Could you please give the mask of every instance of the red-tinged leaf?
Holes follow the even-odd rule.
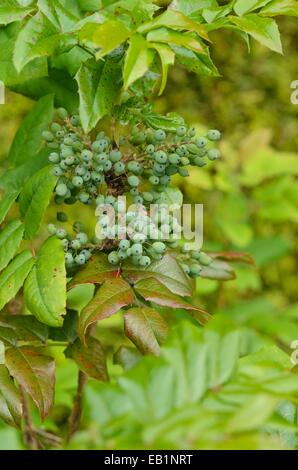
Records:
[[[89,376],[97,380],[104,381],[108,381],[109,379],[107,370],[106,359],[104,351],[101,344],[97,339],[93,337],[86,338],[86,346],[78,339],[66,349],[65,356],[74,360],[82,371],[86,373]]]
[[[22,407],[20,394],[13,381],[7,369],[4,365],[0,365],[0,417],[8,424],[12,426],[19,428],[21,427],[22,411]]]
[[[102,254],[94,254],[86,266],[76,274],[68,285],[68,289],[72,289],[71,288],[81,284],[102,284],[106,280],[112,278],[116,278],[118,270],[109,263],[106,255]]]
[[[202,271],[200,273],[200,277],[208,279],[220,280],[224,281],[228,280],[232,280],[236,277],[235,273],[233,269],[228,263],[221,261],[214,260],[210,266],[206,267],[204,267]]]
[[[142,280],[135,284],[135,289],[144,299],[165,307],[179,308],[188,310],[195,311],[197,320],[202,324],[206,324],[211,317],[203,308],[197,307],[186,302],[176,295],[174,294],[162,284],[154,278],[148,278],[150,279]]]
[[[253,258],[249,253],[237,252],[216,252],[214,253],[209,253],[210,256],[214,259],[219,259],[225,261],[229,261],[234,262],[232,261],[239,262],[243,262],[248,264],[255,265],[255,262]]]
[[[125,334],[136,346],[143,354],[151,353],[158,356],[160,352],[160,345],[165,339],[168,333],[168,328],[167,324],[160,314],[153,309],[144,307],[146,308],[133,308],[125,312],[124,318],[125,326]]]
[[[123,273],[134,282],[137,282],[143,279],[155,278],[165,286],[172,292],[181,296],[191,296],[193,292],[193,283],[186,275],[183,270],[174,257],[167,253],[163,258],[163,259],[152,264],[149,268],[145,269],[137,268],[128,264],[124,269]]]
[[[93,323],[107,318],[116,313],[124,306],[131,304],[134,299],[134,294],[129,284],[121,278],[107,279],[99,289],[91,301],[82,312],[79,321],[79,334],[82,340],[88,327]]]
[[[48,356],[41,354],[38,349],[31,347],[22,347],[18,348],[10,348],[5,351],[5,363],[10,373],[32,398],[39,410],[40,414],[43,419],[47,416],[52,406],[54,397],[55,375],[55,364],[54,359]]]

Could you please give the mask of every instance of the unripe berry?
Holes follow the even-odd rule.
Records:
[[[130,243],[129,240],[125,239],[123,240],[121,240],[119,244],[120,251],[121,250],[126,250],[130,247]]]
[[[153,154],[155,150],[155,148],[153,144],[149,144],[146,149],[146,153],[151,154]]]
[[[80,243],[84,245],[85,244],[88,242],[88,238],[87,234],[83,232],[79,232],[76,236],[76,239],[79,240]]]
[[[213,259],[210,256],[203,252],[201,252],[199,258],[199,262],[204,266],[208,266],[212,263]]]
[[[54,136],[52,132],[48,131],[43,131],[42,134],[43,139],[47,141],[48,142],[52,142],[54,140]]]
[[[186,134],[187,130],[185,126],[182,126],[178,127],[176,132],[179,137],[183,137]]]
[[[95,155],[94,160],[98,163],[104,164],[105,163],[108,161],[108,154],[107,154],[103,152],[97,155]]]
[[[77,250],[81,248],[81,244],[79,240],[75,239],[76,240],[72,240],[70,244],[71,245],[71,249],[72,248],[75,250]]]
[[[119,258],[117,252],[114,251],[112,252],[108,255],[108,261],[113,265],[117,265],[119,262]]]
[[[149,179],[149,182],[153,185],[158,185],[159,183],[159,177],[153,175],[153,177],[152,175]]]
[[[82,151],[81,156],[84,162],[88,163],[89,162],[92,160],[93,154],[90,150],[85,149],[85,150]]]
[[[55,176],[61,176],[63,175],[63,171],[60,166],[55,166],[52,171],[52,174]]]
[[[68,117],[68,113],[66,109],[62,107],[57,109],[57,114],[59,118],[63,120]]]
[[[48,228],[48,232],[52,235],[55,235],[57,231],[57,229],[55,225],[53,224],[49,224],[47,228]]]
[[[66,222],[68,221],[68,217],[66,213],[64,212],[58,212],[57,215],[57,220],[61,222]]]
[[[134,175],[132,175],[128,177],[128,183],[130,186],[137,187],[140,183],[140,181],[138,177]]]
[[[112,162],[108,160],[108,162],[107,160],[104,164],[104,172],[107,172],[111,170],[112,166]]]
[[[67,185],[63,183],[59,184],[58,184],[55,191],[57,195],[62,197],[66,195],[68,190]]]
[[[95,201],[97,206],[101,205],[105,203],[105,197],[103,195],[99,195],[96,199]]]
[[[167,161],[168,160],[167,155],[166,153],[162,151],[159,151],[155,153],[154,157],[156,162],[160,164],[165,164]]]
[[[103,182],[104,178],[103,175],[97,172],[93,171],[91,174],[91,177],[94,182],[98,184],[102,182]]]
[[[182,157],[181,160],[181,165],[184,166],[189,165],[190,162],[188,158],[186,157]]]
[[[208,142],[206,138],[204,137],[200,137],[196,140],[196,144],[198,148],[202,148],[206,147],[206,146]]]
[[[134,243],[131,247],[131,254],[136,256],[138,256],[142,255],[143,249],[142,245],[139,243]]]
[[[90,259],[90,258],[92,255],[90,250],[85,249],[83,250],[82,250],[80,254],[84,256],[86,260]]]
[[[75,257],[75,263],[78,265],[84,265],[86,263],[86,259],[84,255],[81,253]]]
[[[60,159],[60,158],[58,154],[59,153],[53,152],[49,155],[49,161],[52,163],[59,163]]]
[[[72,253],[69,252],[65,254],[65,262],[67,266],[69,266],[73,265],[74,260],[73,257]]]
[[[219,130],[213,129],[215,130],[209,130],[207,134],[208,139],[211,141],[217,141],[221,139],[221,134]]]
[[[124,250],[120,250],[118,253],[118,257],[120,261],[122,261],[126,259],[127,257],[127,252]]]
[[[209,149],[207,153],[207,155],[208,159],[212,161],[215,160],[219,159],[221,155],[221,153],[218,149],[214,148],[213,149]]]
[[[142,194],[144,201],[148,202],[152,202],[154,198],[153,197],[152,193],[148,192],[145,192]]]
[[[144,267],[148,267],[151,263],[151,259],[147,256],[142,256],[139,263],[140,265],[140,266]]]
[[[182,158],[178,155],[176,154],[173,154],[169,155],[169,162],[173,165],[178,165],[180,163],[181,159]]]
[[[189,128],[188,134],[190,137],[194,137],[196,133],[196,131],[194,127],[190,129]]]
[[[192,264],[190,267],[190,274],[194,276],[195,277],[199,275],[202,270],[202,267],[198,264]]]
[[[189,173],[187,169],[183,168],[179,168],[178,171],[181,176],[185,177],[189,176]]]
[[[79,194],[78,197],[79,201],[85,204],[89,201],[89,195],[90,194],[83,192]]]
[[[124,163],[119,161],[120,162],[115,163],[114,166],[114,170],[117,175],[122,174],[125,170],[125,165]]]
[[[79,116],[75,115],[73,115],[72,117],[71,115],[70,122],[73,126],[78,126],[80,125],[80,121]]]
[[[162,242],[157,241],[152,244],[152,249],[158,254],[163,254],[166,250],[166,245]]]
[[[64,238],[64,239],[61,240],[61,246],[65,249],[63,250],[67,250],[69,245],[69,244],[68,240]]]
[[[63,239],[65,238],[67,234],[65,230],[61,228],[59,228],[58,230],[57,228],[56,235],[57,237],[62,240]]]
[[[82,176],[84,182],[87,182],[91,180],[91,173],[89,171],[85,171],[87,172]]]
[[[163,185],[168,185],[170,181],[170,177],[168,175],[164,175],[160,177],[160,184]]]
[[[83,181],[82,177],[78,176],[75,176],[74,178],[73,176],[72,183],[75,187],[82,187],[83,183]]]
[[[118,150],[112,150],[109,155],[109,158],[111,162],[115,163],[120,161],[122,157],[122,153]]]
[[[138,188],[131,188],[129,192],[130,192],[131,195],[135,196],[139,194],[139,192]]]
[[[199,167],[203,167],[207,164],[205,160],[199,157],[197,157],[193,160],[193,164]]]
[[[154,136],[155,140],[160,141],[164,141],[166,138],[166,133],[161,129],[154,131]]]
[[[187,264],[183,263],[182,265],[181,263],[181,266],[183,270],[185,273],[186,274],[190,274],[190,268]]]

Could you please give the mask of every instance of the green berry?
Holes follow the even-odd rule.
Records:
[[[180,163],[181,159],[182,158],[178,155],[176,154],[173,154],[169,155],[169,162],[173,165],[178,165]]]
[[[80,121],[79,116],[75,115],[73,116],[71,116],[70,121],[70,123],[74,126],[78,126],[80,125]]]
[[[85,249],[83,250],[82,250],[80,254],[83,255],[84,255],[84,256],[86,260],[90,259],[90,258],[92,255],[90,250]]]
[[[66,195],[68,190],[67,185],[63,183],[59,184],[58,184],[55,191],[57,195],[62,197]]]
[[[151,263],[151,259],[147,256],[142,256],[139,262],[140,266],[144,267],[148,267]]]
[[[52,174],[55,176],[61,176],[63,175],[63,171],[60,166],[55,166],[52,171]]]
[[[193,164],[199,167],[202,167],[206,165],[207,164],[205,160],[200,157],[196,157],[193,161]]]
[[[165,164],[167,162],[168,158],[166,153],[162,151],[159,151],[155,153],[154,157],[156,162],[160,164]]]
[[[187,264],[183,263],[182,265],[181,263],[181,266],[183,270],[186,274],[190,274],[190,268]]]
[[[120,250],[128,250],[128,249],[130,246],[130,241],[126,239],[122,240],[121,240],[119,244],[119,246]]]
[[[142,167],[139,162],[135,161],[130,161],[127,165],[127,169],[133,173],[138,175],[142,173]]]
[[[119,258],[117,252],[114,251],[112,252],[108,255],[108,261],[113,265],[117,265],[119,262]]]
[[[77,250],[81,248],[81,244],[79,240],[75,239],[76,240],[72,240],[70,244],[71,245],[71,249],[72,248],[75,250]]]
[[[112,162],[108,160],[108,162],[107,160],[104,164],[104,168],[103,166],[104,169],[104,172],[107,172],[111,170],[112,166]]]
[[[62,129],[61,125],[55,122],[54,121],[51,125],[51,131],[54,133],[56,133],[62,130]]]
[[[85,204],[88,203],[89,199],[89,195],[90,194],[83,192],[79,194],[78,197],[79,201]]]
[[[140,181],[138,177],[134,175],[132,175],[128,177],[128,184],[133,187],[137,187],[140,183]]]
[[[81,156],[83,160],[83,161],[87,163],[91,161],[93,157],[93,153],[89,150],[83,150],[81,154]]]
[[[183,137],[186,134],[187,130],[185,126],[182,126],[178,127],[176,132],[179,137]]]
[[[198,264],[192,264],[190,267],[190,274],[194,276],[195,277],[199,275],[202,270],[202,267]]]
[[[181,176],[185,177],[189,176],[189,173],[187,169],[183,168],[179,168],[178,171]]]
[[[146,149],[146,153],[151,154],[153,154],[155,150],[155,148],[153,144],[149,144]]]
[[[189,128],[188,134],[190,137],[194,137],[196,133],[196,129],[194,127],[190,129]]]
[[[122,157],[122,153],[118,150],[112,150],[109,155],[109,158],[111,162],[115,163],[120,161]]]
[[[54,140],[54,136],[52,132],[48,131],[43,131],[42,134],[43,139],[47,141],[48,142],[52,142]]]
[[[66,213],[64,212],[58,212],[57,215],[57,220],[61,222],[66,222],[68,221],[68,217]]]
[[[131,247],[131,254],[134,256],[138,256],[142,255],[143,249],[142,244],[138,243],[134,243]]]
[[[209,149],[207,153],[207,155],[208,159],[212,161],[215,160],[219,159],[221,155],[221,153],[218,149],[212,148],[214,149]]]
[[[206,147],[206,146],[208,142],[206,138],[204,137],[200,137],[196,140],[196,144],[198,148],[202,148]]]
[[[152,249],[153,249],[155,253],[159,254],[163,254],[166,250],[166,245],[162,242],[157,241],[152,244]]]
[[[61,240],[61,246],[65,249],[63,250],[67,250],[69,245],[69,244],[68,240],[64,238],[64,239]]]
[[[201,252],[199,258],[199,262],[204,266],[208,266],[212,263],[213,259],[210,256],[203,252]]]
[[[154,198],[153,197],[152,193],[148,192],[144,192],[142,195],[144,201],[148,202],[152,202]]]
[[[221,139],[221,134],[219,130],[213,129],[215,130],[209,130],[207,134],[208,139],[211,141],[217,141]]]
[[[67,266],[71,266],[72,265],[74,261],[72,253],[69,252],[65,254],[65,262]]]
[[[189,165],[190,162],[188,158],[186,157],[182,157],[181,160],[181,165],[184,166]]]
[[[194,250],[191,254],[191,258],[195,260],[199,260],[200,258],[200,254],[202,253],[195,251]]]
[[[159,177],[153,175],[153,177],[152,175],[149,179],[149,182],[153,185],[158,185],[159,183]]]
[[[91,174],[91,178],[93,182],[94,181],[97,184],[101,183],[102,181],[103,183],[103,175],[95,171],[94,170]]]
[[[84,245],[85,244],[88,242],[88,238],[87,234],[83,232],[79,232],[76,236],[76,239],[79,240],[80,243]]]
[[[53,224],[49,224],[47,228],[48,228],[48,232],[52,235],[55,235],[57,231],[57,229],[55,225]]]
[[[122,174],[125,170],[125,165],[124,163],[119,161],[120,162],[115,163],[114,166],[114,170],[117,175]]]
[[[120,250],[118,253],[119,260],[122,261],[126,259],[127,258],[127,254],[126,250]]]
[[[60,158],[58,154],[59,153],[53,152],[49,155],[49,161],[52,163],[58,163],[60,162]]]
[[[83,181],[82,177],[78,176],[74,176],[72,180],[72,184],[76,187],[82,187],[84,181]]]
[[[84,265],[86,263],[86,259],[84,255],[81,252],[80,254],[76,256],[74,260],[77,265]]]
[[[154,136],[155,140],[160,141],[164,141],[166,138],[166,133],[161,129],[154,131]]]
[[[67,236],[67,234],[65,230],[61,228],[59,228],[58,230],[57,228],[56,235],[57,237],[62,240],[63,239]]]
[[[57,114],[59,118],[63,120],[68,117],[68,113],[66,109],[62,107],[57,109]]]

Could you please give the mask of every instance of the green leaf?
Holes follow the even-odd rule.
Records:
[[[222,281],[231,280],[235,279],[235,274],[234,270],[229,264],[222,261],[216,260],[214,260],[210,266],[206,267],[204,267],[200,273],[200,277],[207,279],[222,280]]]
[[[41,354],[36,348],[21,347],[19,348],[11,348],[7,349],[5,355],[6,365],[10,373],[32,398],[39,410],[41,417],[44,419],[52,407],[54,395],[55,373],[55,363],[52,357]]]
[[[38,0],[37,5],[39,9],[55,27],[63,32],[69,32],[77,22],[79,18],[75,15],[73,13],[70,9],[65,8],[62,3],[58,0]]]
[[[66,357],[74,360],[82,371],[86,373],[89,376],[97,380],[104,381],[108,381],[109,377],[108,376],[105,354],[101,344],[95,337],[86,338],[86,346],[78,339],[66,349],[65,353]]]
[[[205,49],[199,41],[200,40],[193,37],[193,36],[186,33],[178,32],[169,29],[162,27],[164,28],[159,28],[149,32],[147,35],[147,41],[154,42],[159,42],[168,44],[172,44],[185,47],[196,52],[203,54],[207,53]]]
[[[128,49],[126,55],[124,66],[123,76],[124,84],[124,89],[128,89],[130,85],[140,78],[148,71],[151,64],[154,58],[154,54],[152,50],[148,47],[148,43],[141,34],[134,34],[130,39]]]
[[[114,355],[114,363],[122,366],[124,370],[128,370],[138,363],[142,356],[141,355],[136,349],[132,347],[120,346],[119,348]]]
[[[119,311],[124,306],[131,304],[134,299],[134,294],[129,284],[121,278],[107,279],[94,296],[94,297],[81,313],[79,320],[79,335],[83,341],[87,329],[91,324],[109,317]]]
[[[0,417],[8,424],[17,428],[21,428],[22,411],[22,407],[20,394],[9,374],[7,369],[4,365],[0,365]]]
[[[68,285],[68,290],[78,285],[83,284],[102,284],[105,280],[110,279],[116,278],[118,271],[115,267],[110,264],[106,255],[102,253],[93,254],[91,258],[88,262],[86,266],[84,267],[76,274]]]
[[[242,17],[229,16],[229,20],[243,31],[247,33],[262,44],[274,51],[281,54],[283,53],[279,30],[277,24],[273,19],[267,18],[263,18],[256,14],[249,14]]]
[[[95,54],[97,59],[103,57],[121,45],[125,41],[130,37],[131,33],[124,24],[124,23],[115,19],[110,19],[105,22],[101,24],[97,24],[91,23],[87,24],[83,27],[79,33],[80,40],[86,40],[92,42],[96,47],[99,51]]]
[[[170,6],[170,7],[174,9],[182,12],[186,15],[190,15],[197,12],[201,11],[202,9],[215,7],[218,6],[216,0],[191,0],[193,1],[185,0],[173,0]]]
[[[190,304],[184,301],[174,294],[166,287],[157,280],[153,278],[149,278],[140,281],[136,283],[134,287],[137,292],[147,301],[155,303],[164,307],[178,308],[195,311],[197,320],[202,324],[205,324],[211,317],[206,311],[199,307]]]
[[[175,54],[171,49],[169,46],[157,43],[149,43],[149,45],[155,49],[158,53],[160,59],[162,75],[160,88],[159,92],[159,96],[162,94],[165,88],[167,82],[168,70],[168,69],[170,65],[174,65],[175,61]]]
[[[45,342],[48,338],[49,333],[47,326],[37,321],[35,317],[31,315],[5,315],[1,314],[0,317],[0,335],[1,341],[9,345],[18,346],[20,342],[24,341],[31,342],[37,341],[40,342]]]
[[[7,266],[9,262],[14,256],[20,244],[23,237],[24,229],[23,225],[19,219],[15,219],[10,222],[6,225],[4,229],[0,230],[0,271]]]
[[[272,0],[236,0],[235,4],[234,5],[234,10],[237,15],[241,16],[251,11],[255,10],[264,6],[270,2]]]
[[[177,62],[186,67],[186,69],[199,75],[204,75],[209,76],[216,77],[220,76],[218,70],[212,61],[210,57],[209,53],[203,55],[195,52],[184,47],[175,45],[171,45],[171,47],[175,53],[176,58]]]
[[[53,104],[53,95],[47,95],[42,98],[35,104],[33,108],[23,121],[16,134],[9,152],[8,158],[14,165],[18,166],[28,161],[29,160],[41,151],[43,145],[42,132],[47,129],[53,118],[54,109]]]
[[[158,356],[160,352],[160,346],[158,345],[164,341],[168,333],[168,328],[167,324],[160,314],[151,308],[132,308],[125,312],[124,316],[125,334],[136,346],[143,354],[151,353]]]
[[[144,122],[154,129],[162,129],[169,132],[175,132],[179,126],[183,125],[185,124],[184,119],[174,113],[169,113],[165,116],[152,114],[144,115],[143,114],[143,118]]]
[[[121,90],[121,64],[112,60],[106,60],[104,64],[101,62],[95,65],[92,60],[85,64],[82,64],[75,78],[78,84],[80,100],[80,116],[84,130],[88,132],[94,128],[100,119],[110,112],[117,97]]]
[[[38,50],[38,48],[35,49],[36,44],[45,37],[51,36],[55,33],[55,29],[49,29],[45,22],[44,18],[40,12],[35,15],[28,20],[20,31],[16,39],[13,57],[13,62],[16,69],[19,74],[25,66],[34,59],[39,58],[42,54]]]
[[[265,425],[268,420],[272,415],[276,407],[279,400],[275,397],[265,394],[260,394],[247,401],[247,403],[243,403],[242,408],[235,413],[231,418],[227,424],[227,428],[228,432],[240,432],[251,431],[258,428],[263,425]]]
[[[296,0],[273,0],[261,10],[260,14],[266,16],[288,15],[291,16],[298,16],[298,5]]]
[[[39,58],[34,60],[23,68],[22,74],[18,74],[13,62],[13,56],[16,38],[22,26],[22,22],[15,22],[5,28],[0,28],[0,79],[4,82],[7,87],[21,85],[29,80],[33,80],[45,77],[48,73],[47,61],[46,58]]]
[[[2,25],[6,25],[13,22],[22,20],[34,9],[30,8],[24,8],[16,6],[0,6],[0,24]]]
[[[152,22],[141,25],[138,29],[139,32],[143,33],[162,26],[173,29],[182,30],[192,31],[196,33],[204,39],[209,40],[208,35],[205,29],[204,25],[198,23],[192,20],[186,16],[181,12],[174,10],[168,9],[163,13],[155,18]]]
[[[34,267],[26,281],[24,293],[26,305],[30,311],[38,320],[47,325],[57,327],[62,326],[66,305],[66,278],[64,252],[59,239],[52,237],[45,241],[38,253],[36,263]]]
[[[49,204],[58,178],[52,174],[52,166],[47,166],[35,174],[29,179],[20,193],[19,201],[20,211],[23,218],[24,216],[25,238],[32,239],[39,229],[41,224],[44,213]]]
[[[182,296],[191,296],[193,291],[192,283],[186,275],[179,264],[177,262],[175,258],[168,254],[166,254],[162,260],[153,263],[149,268],[143,269],[137,269],[133,266],[125,265],[123,271],[124,275],[133,281],[137,282],[143,279],[154,278],[156,279],[169,289],[172,293]]]
[[[29,273],[31,270],[34,263],[31,252],[26,250],[21,253],[16,257],[11,262],[2,272],[0,275],[0,310],[14,297],[22,286]]]
[[[19,191],[9,190],[5,192],[0,201],[0,224],[2,223],[10,209],[13,204],[17,198],[19,194]]]

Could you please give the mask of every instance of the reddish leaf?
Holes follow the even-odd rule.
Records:
[[[214,260],[210,266],[206,267],[205,266],[201,272],[200,271],[200,276],[203,278],[226,281],[224,280],[232,280],[236,278],[235,273],[232,267],[228,264],[222,261],[220,261]]]
[[[214,259],[218,259],[226,261],[237,262],[237,261],[242,262],[253,265],[255,264],[253,257],[248,253],[238,252],[218,252],[214,253],[209,253],[210,256]]]
[[[150,278],[145,280],[139,281],[135,286],[136,291],[146,300],[157,304],[163,306],[175,308],[178,308],[195,311],[196,313],[196,319],[202,324],[206,324],[211,317],[206,311],[199,307],[197,307],[186,302],[179,297],[174,294],[162,284],[154,278]]]
[[[102,320],[116,313],[124,306],[131,304],[134,299],[134,294],[129,284],[121,278],[107,279],[99,289],[91,301],[82,312],[79,321],[79,334],[82,340],[89,325],[100,320]]]
[[[106,363],[106,359],[104,351],[100,342],[96,338],[90,337],[86,339],[86,346],[78,339],[66,349],[65,353],[66,357],[73,359],[77,364],[81,370],[94,379],[104,381],[108,381],[108,375]]]
[[[10,373],[16,380],[27,392],[32,398],[39,410],[42,418],[45,418],[49,411],[53,403],[55,380],[55,363],[52,357],[41,354],[37,349],[29,347],[22,347],[18,348],[10,348],[5,351],[5,363]]]
[[[103,283],[106,279],[113,278],[117,277],[118,270],[109,263],[106,255],[102,254],[94,254],[88,262],[85,268],[84,268],[76,274],[68,285],[68,289],[72,289],[71,288],[81,284],[99,284]]]
[[[7,368],[3,365],[0,365],[0,416],[7,424],[21,428],[22,411],[22,407],[20,394],[8,372]]]
[[[148,268],[143,270],[129,265],[126,266],[123,271],[124,275],[128,277],[135,282],[152,277],[156,279],[164,285],[171,291],[176,294],[182,296],[191,296],[193,292],[192,282],[186,275],[183,270],[174,257],[167,253],[163,258],[163,259],[154,263]]]
[[[124,316],[125,326],[125,334],[136,346],[143,354],[151,353],[159,356],[160,348],[159,344],[163,342],[167,335],[168,331],[168,327],[165,321],[158,312],[150,308],[133,308],[125,312]]]

